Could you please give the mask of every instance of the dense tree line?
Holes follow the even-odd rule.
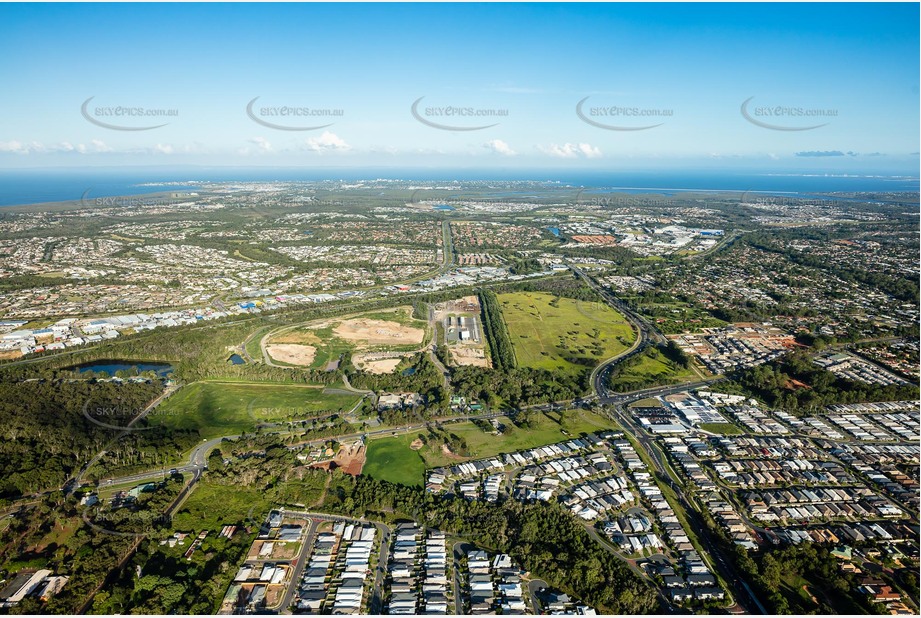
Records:
[[[491,406],[504,405],[513,408],[542,402],[568,400],[581,396],[589,387],[589,371],[585,372],[580,376],[559,372],[521,367],[504,371],[497,371],[479,367],[465,366],[456,368],[452,375],[452,383],[457,393],[471,399],[480,400]]]
[[[543,271],[544,267],[542,263],[535,258],[522,258],[518,259],[512,259],[508,266],[510,273],[517,275],[530,274]]]
[[[667,384],[672,381],[673,374],[689,368],[692,364],[690,359],[673,341],[668,344],[649,345],[642,351],[616,364],[609,373],[609,387],[618,392],[627,392]],[[665,364],[664,370],[653,373],[632,374],[631,370],[649,360]]]
[[[594,289],[588,286],[574,273],[570,272],[555,276],[537,279],[507,283],[490,288],[497,293],[516,292],[542,292],[551,294],[555,296],[590,302],[603,302],[603,300]]]
[[[118,431],[93,422],[87,416],[109,425],[124,426],[163,390],[159,383],[108,383],[35,381],[14,383],[0,382],[0,498],[13,498],[26,494],[59,487],[85,462],[91,459]],[[118,462],[119,458],[131,459],[136,449],[160,450],[164,435],[152,430],[135,432],[130,441],[114,445],[104,465]]]
[[[357,388],[379,392],[417,392],[425,398],[425,404],[417,411],[387,411],[387,422],[404,422],[412,418],[417,418],[416,413],[422,413],[422,418],[428,418],[449,408],[448,396],[444,386],[443,376],[426,353],[417,353],[410,358],[408,362],[404,361],[393,373],[376,374],[357,370],[351,362],[349,353],[344,356],[342,365],[349,378],[350,383]]]
[[[802,614],[870,614],[881,613],[866,597],[857,591],[858,583],[856,575],[839,571],[841,561],[831,556],[827,547],[811,543],[804,543],[781,548],[768,548],[757,554],[750,553],[743,548],[735,546],[735,563],[749,581],[754,584],[756,595],[773,615]],[[798,589],[804,579],[808,584],[808,594],[814,596],[817,603],[806,600]],[[791,592],[784,595],[784,589]]]
[[[657,346],[659,350],[665,358],[674,363],[679,367],[686,369],[691,367],[692,359],[674,340],[670,340],[664,345]]]
[[[885,386],[852,381],[838,376],[814,364],[807,352],[797,351],[762,365],[737,371],[732,378],[748,391],[772,406],[789,410],[798,410],[840,403],[846,403],[918,399],[919,393],[916,385],[891,385]]]
[[[496,369],[503,370],[514,369],[517,365],[513,347],[504,321],[502,317],[501,309],[496,294],[491,290],[483,289],[479,293],[483,322],[492,357],[493,364]]]

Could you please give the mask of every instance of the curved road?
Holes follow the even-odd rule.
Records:
[[[604,361],[593,370],[590,379],[593,395],[601,397],[608,392],[605,386],[610,372],[615,366],[640,353],[650,344],[665,342],[665,337],[638,315],[623,302],[597,283],[580,269],[570,263],[569,267],[611,307],[623,315],[630,324],[637,336],[632,346],[620,354]]]

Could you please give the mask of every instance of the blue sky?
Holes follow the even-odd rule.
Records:
[[[638,169],[728,166],[756,170],[827,170],[917,174],[919,142],[919,5],[918,4],[564,4],[190,4],[0,4],[0,167],[101,165],[392,166]],[[106,116],[104,107],[175,110],[178,114],[164,118]],[[341,111],[336,117],[270,116],[268,107]],[[247,115],[246,105],[258,96],[252,111],[257,120],[288,126],[330,126],[305,132],[266,127]],[[479,109],[492,116],[436,116],[437,108]],[[92,120],[127,128],[168,124],[152,130],[126,132],[97,125]],[[425,124],[424,120],[456,129],[498,124],[479,130],[444,130]],[[619,129],[599,128],[582,118]],[[575,108],[585,97],[581,119]],[[421,97],[416,116],[410,108]]]

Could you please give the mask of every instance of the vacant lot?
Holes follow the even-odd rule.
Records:
[[[744,433],[742,430],[731,423],[703,423],[698,427],[702,430],[717,434],[726,435],[735,435]]]
[[[341,339],[363,345],[419,345],[424,341],[425,329],[405,326],[397,322],[363,318],[356,318],[340,322],[333,330],[333,333]]]
[[[273,360],[283,363],[299,366],[309,366],[312,364],[316,354],[316,349],[314,346],[298,344],[273,344],[266,347],[266,350]]]
[[[375,478],[405,485],[422,485],[425,465],[419,454],[408,447],[409,442],[404,441],[405,436],[372,440],[367,447],[367,456],[362,473]]]
[[[154,410],[148,417],[149,422],[163,425],[173,429],[197,430],[202,438],[207,438],[238,434],[244,431],[253,431],[258,423],[310,418],[349,409],[359,400],[360,395],[326,394],[323,386],[252,383],[198,382],[187,385]]]
[[[491,362],[487,357],[485,349],[481,347],[468,346],[461,344],[457,344],[449,349],[453,361],[460,366],[464,366],[491,367]]]
[[[611,388],[619,393],[637,389],[663,385],[675,384],[699,379],[698,375],[690,368],[683,368],[668,360],[658,349],[652,348],[634,358],[634,362],[628,364],[611,380]]]
[[[381,374],[392,373],[407,355],[403,355],[390,353],[366,353],[352,355],[352,362],[355,367],[366,372],[376,374]]]
[[[412,307],[399,307],[392,310],[377,311],[340,318],[314,321],[270,335],[263,340],[267,348],[276,348],[281,345],[290,346],[310,347],[314,349],[314,354],[309,363],[287,363],[322,370],[331,362],[339,360],[342,355],[348,352],[362,353],[377,352],[409,352],[419,349],[429,338],[428,322],[411,318]],[[375,367],[375,372],[384,372],[385,366]],[[275,353],[271,353],[272,358],[278,358]]]
[[[506,293],[498,296],[519,366],[577,374],[592,368],[604,360],[622,352],[632,345],[636,335],[622,314],[601,303],[560,298],[544,293]]]

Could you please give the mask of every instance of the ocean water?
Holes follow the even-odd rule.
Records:
[[[588,187],[632,193],[674,194],[684,191],[748,191],[806,195],[836,192],[919,192],[919,177],[875,174],[838,174],[785,172],[769,173],[722,171],[635,171],[511,170],[507,169],[481,170],[387,169],[283,168],[263,169],[195,167],[180,170],[104,169],[0,170],[0,206],[18,205],[124,195],[140,195],[165,191],[197,190],[199,182],[246,182],[386,179],[427,181],[474,180],[494,181],[507,180],[548,181],[578,187]],[[145,187],[145,183],[165,183]]]

